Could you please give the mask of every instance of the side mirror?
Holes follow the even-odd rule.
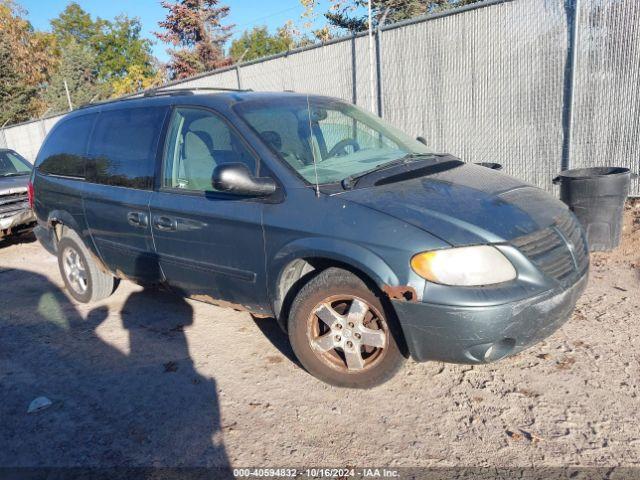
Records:
[[[236,195],[243,196],[265,197],[274,193],[277,188],[275,181],[270,177],[258,178],[253,176],[245,164],[241,163],[230,163],[216,166],[213,172],[212,179],[212,185],[216,190]]]
[[[420,136],[419,135],[416,139],[416,140],[425,145],[427,145],[427,141],[424,137]]]

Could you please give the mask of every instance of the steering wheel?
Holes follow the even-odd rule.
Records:
[[[328,158],[339,156],[347,155],[348,153],[346,150],[347,147],[352,146],[355,152],[360,151],[360,146],[355,139],[343,139],[336,144],[328,153]]]

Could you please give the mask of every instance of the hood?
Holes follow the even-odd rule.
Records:
[[[0,177],[0,195],[7,195],[16,193],[20,193],[26,191],[30,176],[28,174],[23,176],[5,177]]]
[[[390,215],[424,230],[455,246],[505,242],[541,229],[552,224],[567,211],[567,207],[548,193],[514,178],[484,167],[472,164],[462,164],[461,166],[426,176],[369,188],[351,190],[341,194],[342,198]]]

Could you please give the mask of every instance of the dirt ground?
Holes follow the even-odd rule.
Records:
[[[250,315],[178,298],[123,282],[113,298],[91,306],[75,304],[65,293],[55,260],[34,241],[3,244],[0,250],[0,467],[209,466],[445,466],[640,466],[640,407],[638,383],[640,366],[640,203],[627,206],[623,247],[613,253],[593,255],[589,286],[570,322],[546,341],[514,357],[492,365],[468,366],[408,362],[402,372],[389,383],[369,391],[338,390],[314,379],[296,364],[286,339],[272,320],[253,320]],[[46,395],[54,404],[38,413],[26,413],[31,400]]]

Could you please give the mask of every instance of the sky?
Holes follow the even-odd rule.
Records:
[[[290,19],[298,22],[303,11],[299,0],[224,0],[220,3],[230,6],[230,14],[227,18],[228,22],[236,25],[234,36],[238,36],[245,30],[257,25],[267,25],[272,32]],[[168,57],[166,51],[167,45],[160,43],[151,33],[158,30],[157,23],[165,17],[167,11],[161,7],[160,0],[77,0],[77,3],[94,17],[99,16],[106,19],[111,19],[117,15],[123,13],[131,17],[139,17],[142,23],[144,36],[154,40],[153,53],[160,61],[167,61]],[[28,12],[27,17],[37,30],[50,30],[50,20],[58,16],[71,0],[17,0]],[[320,11],[323,11],[329,0],[322,0],[320,4]]]

